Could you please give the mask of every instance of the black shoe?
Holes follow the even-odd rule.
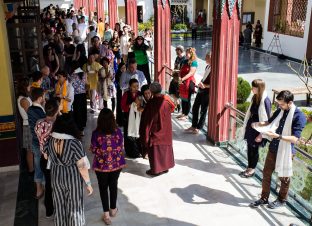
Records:
[[[268,204],[268,201],[260,198],[260,199],[252,203],[251,202],[249,206],[252,208],[258,208],[258,207],[263,205]]]
[[[276,199],[276,200],[268,204],[268,208],[273,209],[281,207],[286,205],[286,201],[281,201],[278,199]]]

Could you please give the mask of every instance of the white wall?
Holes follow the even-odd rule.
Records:
[[[60,8],[65,8],[65,9],[69,8],[73,1],[71,0],[40,0],[40,8],[42,9],[50,5],[51,4],[55,5],[59,5]]]
[[[143,6],[143,21],[146,22],[153,14],[154,16],[154,11],[153,0],[138,0],[137,2],[137,6]],[[123,0],[118,0],[117,2],[118,6],[125,6],[125,1]]]
[[[306,19],[304,37],[302,38],[286,35],[279,35],[279,38],[281,43],[281,47],[284,55],[297,59],[302,60],[305,56],[307,48],[307,43],[309,32],[310,21],[311,15],[312,1],[309,0],[308,2]],[[263,50],[267,50],[273,38],[274,34],[273,32],[269,32],[268,29],[269,9],[270,5],[270,1],[266,1],[266,6],[265,19],[263,37]],[[274,47],[273,52],[277,52],[276,47],[275,49]]]

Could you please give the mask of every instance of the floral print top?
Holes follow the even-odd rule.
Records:
[[[38,138],[40,147],[40,151],[43,152],[44,146],[46,143],[51,133],[53,125],[53,121],[49,121],[45,118],[37,121],[36,125],[34,130]]]
[[[93,164],[92,166],[93,170],[101,172],[110,172],[118,170],[126,166],[124,155],[123,138],[122,133],[120,129],[116,129],[115,133],[109,135],[105,135],[96,130],[92,133],[90,150],[94,155]]]

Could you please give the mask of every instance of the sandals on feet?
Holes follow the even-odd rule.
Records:
[[[103,220],[106,225],[111,225],[112,223],[110,217],[107,217],[103,216]]]
[[[254,176],[255,172],[251,173],[247,172],[247,170],[242,172],[238,175],[241,176],[243,178],[249,178]]]
[[[113,212],[112,208],[109,212],[110,214],[110,217],[116,217],[118,210],[118,208],[115,209],[117,210]]]
[[[190,127],[184,130],[186,132],[190,132],[194,131],[194,128],[192,127]]]
[[[195,129],[191,132],[194,134],[198,134],[199,133],[199,129]]]

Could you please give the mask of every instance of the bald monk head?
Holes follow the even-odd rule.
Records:
[[[42,66],[41,72],[43,77],[49,76],[50,72],[50,70],[48,66],[44,66],[43,68]]]

